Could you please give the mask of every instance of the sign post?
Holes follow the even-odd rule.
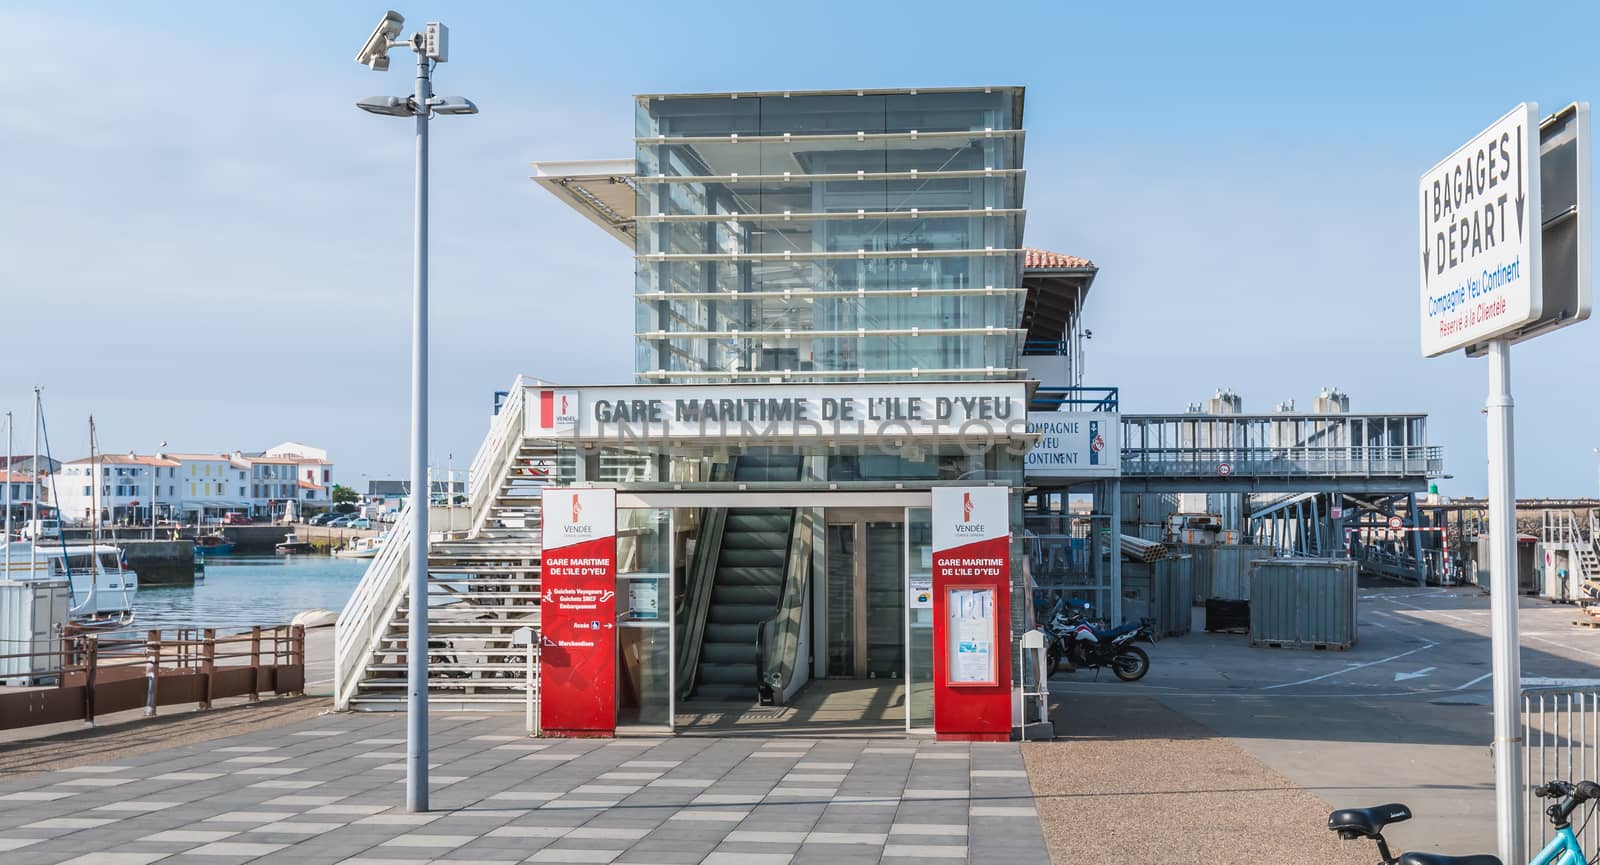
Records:
[[[1012,724],[1011,631],[1010,592],[1010,490],[1004,486],[933,487],[931,500],[934,686],[934,725],[937,738],[974,741],[1009,741]]]
[[[1561,114],[1562,128],[1544,144],[1535,103],[1519,105],[1420,177],[1420,332],[1422,353],[1428,358],[1467,348],[1470,355],[1486,347],[1488,359],[1487,435],[1494,728],[1498,849],[1502,862],[1521,861],[1524,830],[1522,753],[1519,718],[1520,676],[1514,497],[1514,438],[1510,362],[1510,343],[1587,318],[1589,307],[1587,234],[1557,245],[1548,263],[1543,228],[1587,225],[1587,106]],[[1551,301],[1564,296],[1544,283],[1544,266],[1554,266],[1571,300]],[[1541,149],[1561,154],[1554,172],[1541,172]],[[1542,205],[1544,194],[1563,203],[1562,212],[1551,216]]]
[[[616,612],[616,518],[614,489],[549,487],[542,490],[541,633],[539,687],[539,726],[546,736],[609,737],[615,733]]]

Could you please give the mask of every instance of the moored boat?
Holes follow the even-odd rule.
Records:
[[[235,550],[235,544],[220,533],[215,533],[199,536],[194,540],[196,552],[205,555],[229,555]]]
[[[367,559],[376,557],[387,541],[387,534],[381,534],[373,537],[360,537],[352,539],[346,547],[334,551],[335,556],[345,558]]]
[[[137,574],[124,566],[122,551],[116,546],[104,544],[76,544],[15,542],[0,548],[0,575],[0,579],[27,581],[67,580],[72,599],[68,617],[79,627],[131,624],[134,614],[133,600],[138,586]]]
[[[275,545],[276,554],[307,554],[313,552],[312,546],[309,542],[299,540],[294,531],[286,534],[285,539]]]

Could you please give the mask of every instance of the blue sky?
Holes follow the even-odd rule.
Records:
[[[1484,493],[1484,362],[1455,357],[1423,361],[1416,345],[1415,183],[1422,172],[1519,101],[1537,101],[1543,113],[1598,94],[1600,11],[1588,4],[1426,3],[1263,4],[853,3],[451,4],[399,9],[413,26],[435,18],[450,24],[452,59],[438,70],[436,90],[473,97],[484,113],[435,123],[433,167],[433,429],[435,463],[469,461],[485,429],[491,394],[522,372],[571,383],[622,381],[631,376],[632,260],[625,249],[527,180],[531,160],[629,156],[634,92],[1008,84],[1026,85],[1028,245],[1091,257],[1102,269],[1089,303],[1088,382],[1121,386],[1125,411],[1174,411],[1229,386],[1260,412],[1290,397],[1304,407],[1325,384],[1349,391],[1355,411],[1428,410],[1433,441],[1446,447],[1448,495]],[[358,112],[355,98],[409,90],[409,69],[375,75],[351,60],[385,7],[350,3],[4,4],[11,45],[0,140],[8,166],[0,223],[0,409],[14,409],[26,443],[32,384],[43,383],[56,457],[86,453],[85,416],[94,412],[106,450],[261,448],[291,438],[329,447],[345,482],[404,474],[407,444],[411,142],[407,124]],[[1595,495],[1600,350],[1592,321],[1515,349],[1519,495]]]

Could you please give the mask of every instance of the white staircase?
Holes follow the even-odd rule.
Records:
[[[539,630],[540,560],[540,490],[559,474],[555,448],[522,439],[522,392],[528,382],[519,377],[498,414],[471,470],[472,527],[465,539],[432,541],[429,550],[428,600],[430,708],[438,710],[523,707],[530,684],[537,693],[537,657],[534,664],[534,683],[528,681],[527,647],[512,645],[513,633],[524,626]],[[337,709],[365,711],[404,710],[407,699],[407,658],[409,650],[409,551],[411,540],[409,510],[397,521],[395,534],[369,568],[339,618],[335,662],[335,700]]]

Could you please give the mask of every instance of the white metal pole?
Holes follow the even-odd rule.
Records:
[[[33,453],[29,474],[32,481],[30,485],[30,518],[32,525],[29,547],[30,555],[30,576],[37,576],[38,564],[37,548],[39,540],[37,536],[39,528],[38,503],[40,483],[37,468],[39,453],[40,419],[41,407],[40,388],[37,384],[34,388],[35,399],[34,414],[34,436]],[[91,478],[91,483],[98,484],[98,478]]]
[[[11,579],[13,505],[12,492],[14,486],[13,425],[13,414],[8,410],[5,414],[7,434],[7,447],[6,480],[4,494],[5,513],[4,518],[5,568],[4,573],[7,580]]]
[[[409,812],[428,811],[428,624],[427,620],[429,491],[427,467],[428,401],[428,308],[427,303],[428,249],[428,99],[432,96],[429,75],[429,58],[417,45],[417,70],[414,93],[416,116],[416,167],[414,229],[414,278],[412,364],[411,477],[413,531],[411,540],[408,655],[408,721],[406,798]]]
[[[1499,854],[1503,862],[1521,861],[1525,814],[1520,800],[1523,789],[1523,751],[1519,732],[1520,672],[1518,624],[1518,576],[1516,570],[1516,519],[1515,514],[1513,404],[1510,385],[1510,346],[1503,338],[1489,341],[1489,384],[1486,405],[1488,417],[1487,441],[1491,588],[1494,745]]]

